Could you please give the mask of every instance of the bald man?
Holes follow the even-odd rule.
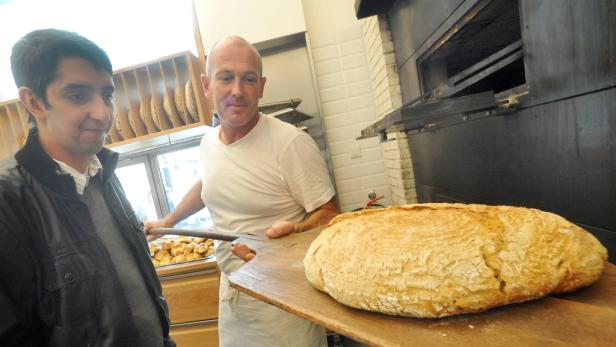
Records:
[[[262,76],[262,63],[260,53],[242,37],[230,36],[214,44],[208,55],[205,75],[200,76],[206,95],[213,100],[221,124],[205,134],[201,142],[203,177],[191,189],[176,208],[166,217],[159,221],[145,223],[145,232],[154,227],[170,227],[207,206],[217,229],[226,232],[245,232],[264,229],[269,238],[283,237],[294,232],[302,232],[327,223],[339,213],[335,201],[335,193],[326,165],[316,144],[309,135],[293,126],[258,112],[258,103],[263,94],[266,78]],[[227,275],[255,256],[248,245],[223,242],[217,246],[216,254],[221,273],[219,308],[219,346],[327,346],[323,328],[237,291],[228,284]]]

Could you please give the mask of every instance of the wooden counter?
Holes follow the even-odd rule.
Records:
[[[462,315],[438,319],[421,319],[391,316],[350,308],[339,303],[326,294],[319,292],[310,286],[304,275],[303,258],[310,243],[318,234],[319,230],[290,235],[286,240],[296,242],[295,246],[287,248],[275,242],[269,243],[256,242],[251,245],[258,251],[256,257],[229,276],[231,285],[250,295],[330,329],[364,343],[377,346],[471,346],[612,346],[616,345],[616,265],[608,264],[599,281],[591,286],[569,294],[553,296],[538,300],[495,308],[482,313]]]
[[[156,269],[162,284],[163,292],[168,303],[171,326],[170,334],[179,347],[208,346],[218,346],[218,334],[217,327],[219,280],[219,272],[214,257],[203,260],[158,267]]]
[[[194,261],[187,262],[155,267],[156,271],[160,278],[181,274],[199,272],[199,271],[216,270],[217,268],[217,263],[214,257],[210,257],[205,259]]]

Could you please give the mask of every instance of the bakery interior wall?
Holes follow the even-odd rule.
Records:
[[[153,4],[147,0],[124,1],[120,0],[109,0],[98,6],[96,11],[92,11],[93,2],[73,0],[40,1],[36,0],[0,0],[0,31],[2,35],[0,42],[0,102],[17,98],[17,90],[14,84],[9,60],[12,47],[17,40],[32,30],[46,28],[57,28],[77,32],[92,40],[105,49],[111,60],[114,70],[117,70],[188,50],[196,54],[195,41],[193,35],[193,26],[190,19],[192,0],[178,0],[171,4],[160,2]],[[141,15],[147,7],[147,15]],[[67,16],[68,11],[76,15]],[[114,23],[111,27],[110,20]]]
[[[254,1],[232,0],[194,0],[195,7],[204,47],[206,53],[212,43],[226,35],[237,34],[245,37],[259,48],[263,56],[264,74],[268,79],[262,103],[295,98],[300,98],[304,100],[297,109],[314,117],[305,123],[309,132],[320,145],[334,178],[341,209],[347,211],[360,207],[368,201],[368,192],[373,191],[378,195],[385,195],[384,204],[389,205],[389,191],[384,170],[382,149],[377,140],[355,141],[362,129],[376,120],[374,99],[360,22],[355,17],[353,0],[290,0],[281,2],[273,0]]]

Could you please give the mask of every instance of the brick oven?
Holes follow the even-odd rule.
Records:
[[[379,136],[383,146],[393,202],[458,202],[514,205],[532,207],[557,213],[595,234],[609,250],[611,262],[616,259],[616,34],[616,0],[575,1],[523,0],[392,0],[382,1],[356,0],[357,18],[365,18],[366,46],[369,52],[374,45],[371,35],[381,40],[381,53],[387,58],[387,39],[391,41],[391,59],[385,59],[385,78],[378,79],[373,65],[373,88],[384,79],[389,91],[399,88],[399,105],[395,104],[395,93],[390,93],[389,109],[378,122],[363,130],[361,138]],[[370,30],[369,20],[378,22]],[[378,99],[384,94],[375,92]]]

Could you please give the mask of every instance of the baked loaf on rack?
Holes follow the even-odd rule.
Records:
[[[119,115],[116,110],[114,115],[115,123],[115,128],[118,135],[120,141],[122,141],[124,139],[124,135],[122,130],[121,123],[119,116]]]
[[[519,207],[453,204],[416,204],[377,210],[367,210],[339,215],[321,233],[310,246],[304,260],[306,276],[313,287],[330,295],[339,302],[352,307],[394,315],[432,318],[481,311],[497,306],[540,298],[552,293],[568,292],[595,282],[599,277],[607,260],[607,251],[593,235],[557,215],[539,210]]]
[[[176,108],[179,115],[184,121],[186,123],[190,123],[188,122],[189,116],[187,112],[188,112],[186,108],[185,97],[184,95],[185,91],[181,86],[178,86],[175,90],[174,95],[174,99]]]
[[[191,82],[190,80],[186,82],[185,88],[185,92],[186,110],[192,121],[192,122],[196,122],[199,120],[197,106],[195,97]]]

